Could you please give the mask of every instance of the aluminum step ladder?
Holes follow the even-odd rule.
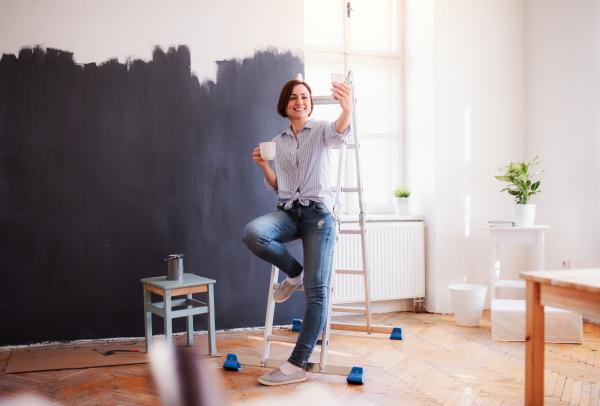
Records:
[[[359,234],[361,241],[362,269],[343,269],[335,267],[332,273],[332,279],[334,274],[358,275],[363,277],[365,300],[364,307],[344,306],[333,306],[333,283],[330,283],[330,295],[327,325],[328,329],[357,331],[362,332],[391,334],[391,339],[403,339],[402,329],[399,327],[372,325],[371,300],[371,284],[366,245],[366,229],[365,225],[366,207],[363,197],[363,192],[361,170],[360,147],[358,136],[358,130],[356,118],[356,102],[354,81],[352,72],[349,72],[346,81],[352,89],[353,94],[352,132],[350,140],[340,148],[336,186],[331,187],[332,192],[335,192],[335,207],[339,208],[341,193],[357,193],[359,209],[358,222],[359,230],[338,228],[338,234]],[[342,170],[344,166],[346,155],[346,150],[353,150],[355,159],[356,179],[356,186],[350,187],[342,186]],[[367,315],[365,324],[349,323],[330,323],[331,311],[361,314]],[[313,97],[314,104],[335,104],[339,103],[333,96]]]
[[[346,81],[353,91],[353,103],[351,139],[339,148],[337,183],[331,189],[335,194],[335,200],[334,211],[339,212],[341,193],[357,193],[360,211],[358,221],[359,229],[342,229],[338,221],[338,234],[357,234],[361,235],[362,259],[362,269],[339,269],[335,267],[331,273],[329,283],[327,320],[318,343],[321,347],[319,363],[308,363],[306,371],[320,373],[342,375],[347,376],[347,382],[354,384],[365,384],[364,372],[362,367],[327,364],[327,358],[330,333],[330,329],[391,334],[390,339],[403,339],[403,333],[401,327],[383,326],[373,325],[371,321],[370,279],[368,267],[366,244],[365,214],[360,166],[360,158],[356,117],[356,104],[353,74],[349,71]],[[278,342],[295,343],[298,338],[293,336],[273,335],[273,322],[275,306],[273,295],[278,286],[279,268],[272,266],[269,294],[262,351],[261,357],[257,357],[229,354],[223,366],[230,370],[240,370],[242,365],[247,365],[274,368],[282,365],[288,360],[269,358],[271,342]],[[333,306],[333,274],[359,275],[363,277],[365,297],[365,307]],[[355,155],[357,185],[353,187],[346,187],[341,185],[342,175],[347,150],[353,150]],[[366,314],[366,324],[342,323],[331,323],[331,311]],[[339,102],[332,96],[313,96],[314,105],[338,104]],[[294,319],[292,331],[300,331],[302,320]],[[302,75],[298,74],[295,79],[302,80]],[[304,291],[301,287],[298,291]]]

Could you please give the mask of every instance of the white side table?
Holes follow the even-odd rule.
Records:
[[[499,245],[502,243],[514,243],[537,244],[537,254],[538,270],[544,270],[545,265],[544,252],[544,245],[545,231],[549,230],[551,226],[543,225],[536,225],[525,227],[483,227],[490,231],[490,299],[494,301],[496,294],[496,288],[504,287],[525,289],[526,286],[525,281],[513,280],[500,280],[500,274]]]

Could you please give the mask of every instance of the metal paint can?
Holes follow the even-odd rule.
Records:
[[[184,271],[183,260],[184,254],[171,254],[161,262],[167,262],[167,280],[174,281],[183,280],[183,269]]]

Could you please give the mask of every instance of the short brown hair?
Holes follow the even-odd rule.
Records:
[[[309,116],[311,115],[314,110],[314,104],[312,96],[312,91],[310,87],[306,82],[299,80],[294,79],[289,81],[283,86],[277,106],[277,111],[280,116],[287,118],[288,116],[286,112],[286,109],[288,105],[289,99],[295,86],[300,84],[305,86],[309,92],[311,104],[311,110]]]

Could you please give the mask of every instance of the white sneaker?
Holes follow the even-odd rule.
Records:
[[[281,372],[279,367],[274,369],[270,372],[258,378],[258,382],[264,385],[273,386],[281,385],[300,382],[306,381],[306,373],[304,368],[292,375],[286,375]]]
[[[277,303],[281,303],[287,300],[295,290],[301,288],[303,285],[303,276],[296,284],[290,284],[288,277],[281,283],[280,283],[278,287],[275,291],[273,295],[273,300]]]

